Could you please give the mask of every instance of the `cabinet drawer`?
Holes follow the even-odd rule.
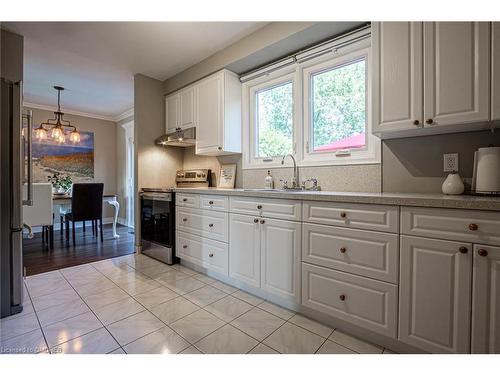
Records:
[[[225,275],[228,276],[228,245],[218,241],[206,239],[202,239],[198,236],[179,231],[177,231],[176,242],[176,255],[180,258]]]
[[[396,338],[397,294],[397,286],[390,284],[313,265],[302,263],[302,305],[314,309],[337,318],[342,319],[386,336]]]
[[[294,220],[297,221],[301,220],[301,201],[263,198],[262,199],[251,197],[230,197],[230,210],[232,213],[236,213],[282,219]]]
[[[446,209],[411,207],[403,207],[401,216],[402,230],[403,234],[461,241],[496,245],[500,245],[500,213],[496,212],[491,212],[468,210]]]
[[[377,279],[397,284],[398,270],[398,234],[392,234],[360,230],[305,223],[303,229],[302,260],[306,262]]]
[[[176,228],[183,231],[186,231],[192,234],[224,242],[228,242],[228,214],[220,212],[210,212],[205,210],[186,208],[178,208],[176,215]]]
[[[199,196],[198,194],[194,194],[176,193],[176,206],[181,207],[185,207],[198,208],[199,206]]]
[[[354,228],[365,229],[387,232],[398,233],[398,228],[399,210],[397,206],[374,205],[328,202],[303,202],[303,215],[304,221],[314,223],[331,225]]]
[[[200,195],[200,208],[209,210],[216,211],[228,212],[229,206],[229,200],[227,196],[207,195]]]

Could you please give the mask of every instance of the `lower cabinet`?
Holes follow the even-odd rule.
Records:
[[[500,247],[487,246],[481,245],[474,245],[473,287],[472,322],[472,353],[500,353]]]
[[[297,222],[235,214],[230,214],[230,255],[229,276],[250,285],[261,289],[282,299],[295,302],[300,301],[300,269],[301,223]]]
[[[233,278],[244,282],[255,287],[260,287],[260,228],[259,219],[247,215],[229,214],[230,251],[229,276]]]
[[[400,280],[399,297],[400,301],[399,322],[399,339],[403,342],[433,353],[470,353],[470,316],[471,294],[472,247],[471,243],[465,243],[408,236],[402,235],[400,245]]]
[[[290,221],[271,219],[262,219],[261,230],[260,248],[261,256],[261,289],[285,299],[292,301],[300,302],[300,260],[301,238],[301,223]]]
[[[228,244],[180,231],[177,231],[176,236],[176,247],[177,256],[188,261],[199,265],[209,270],[214,271],[226,276],[228,275]]]
[[[386,336],[396,338],[397,320],[397,286],[395,285],[327,268],[309,264],[302,262],[302,305],[368,329]]]

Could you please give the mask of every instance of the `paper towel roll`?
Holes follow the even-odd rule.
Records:
[[[477,152],[477,164],[476,187],[476,192],[481,193],[500,193],[500,147],[486,147],[484,148],[479,148]]]

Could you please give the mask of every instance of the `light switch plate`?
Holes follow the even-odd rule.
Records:
[[[443,163],[444,163],[443,167],[443,171],[446,172],[458,172],[459,164],[459,154],[457,153],[452,153],[450,154],[443,154]]]

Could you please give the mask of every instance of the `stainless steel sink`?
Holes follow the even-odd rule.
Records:
[[[304,190],[300,189],[273,189],[259,188],[255,188],[253,189],[243,189],[243,191],[254,192],[300,192]]]

